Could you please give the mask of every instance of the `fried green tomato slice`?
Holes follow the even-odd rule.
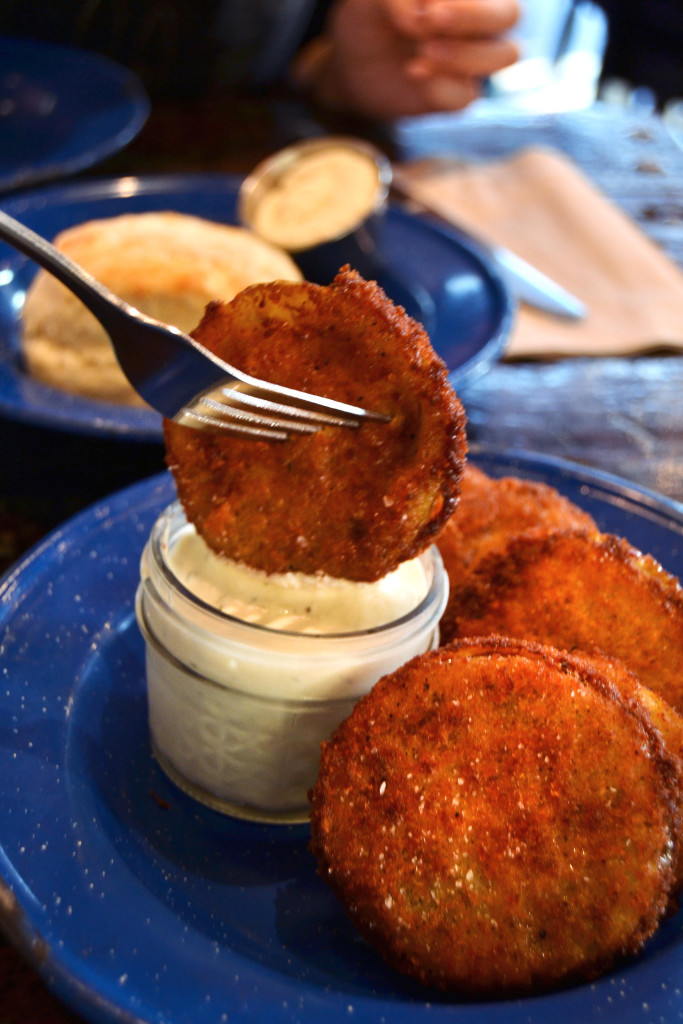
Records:
[[[678,580],[664,570],[654,558],[639,551],[622,538],[607,534],[589,534],[579,531],[551,531],[545,534],[513,536],[503,552],[491,552],[450,596],[449,607],[440,624],[442,642],[465,636],[500,634],[539,641],[566,650],[595,650],[623,661],[639,680],[679,711],[683,711],[683,591]]]
[[[227,304],[211,304],[194,335],[206,348],[246,373],[282,385],[346,402],[386,415],[390,422],[365,422],[357,429],[330,427],[280,443],[239,439],[220,432],[209,433],[166,421],[164,427],[167,457],[186,514],[212,550],[265,572],[320,572],[352,580],[374,581],[426,548],[455,508],[466,452],[465,413],[449,382],[446,367],[433,350],[424,329],[390,301],[375,283],[364,281],[357,273],[343,268],[330,286],[283,282],[251,286]]]
[[[576,671],[598,672],[609,685],[615,686],[622,700],[636,703],[647,715],[663,742],[676,773],[676,783],[674,789],[678,810],[678,822],[675,832],[675,853],[674,862],[676,877],[676,891],[680,890],[683,883],[683,717],[661,696],[642,684],[634,674],[620,661],[600,653],[575,651],[571,653],[561,652],[560,656]]]
[[[504,548],[512,536],[537,529],[553,530],[576,529],[597,532],[598,527],[592,517],[554,488],[541,482],[525,480],[512,476],[493,478],[471,463],[467,463],[462,477],[459,500],[456,510],[442,529],[436,541],[447,572],[452,590],[462,583],[467,574],[474,569],[480,560],[491,551]]]
[[[597,669],[608,681],[614,684],[625,699],[637,701],[646,711],[665,744],[670,755],[680,766],[680,775],[683,780],[683,717],[661,696],[642,684],[638,678],[630,671],[622,661],[596,652],[573,651],[561,653],[563,657],[579,668],[586,664],[591,671]],[[680,787],[679,799],[683,800],[683,787]]]
[[[464,640],[420,656],[381,680],[323,746],[319,776],[311,796],[312,849],[320,870],[357,928],[391,965],[433,987],[478,996],[524,995],[594,978],[641,949],[675,901],[676,767],[640,704],[624,699],[597,668],[574,664],[553,648],[499,637]]]

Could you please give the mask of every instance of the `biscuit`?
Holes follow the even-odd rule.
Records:
[[[117,295],[143,313],[188,332],[198,325],[209,301],[230,299],[249,284],[279,279],[301,280],[301,273],[289,255],[244,229],[170,211],[123,215],[79,224],[60,233],[54,241],[57,247]],[[97,320],[65,286],[41,269],[29,287],[23,313],[23,352],[28,373],[46,385],[89,398],[127,405],[145,405],[121,371],[107,335]]]

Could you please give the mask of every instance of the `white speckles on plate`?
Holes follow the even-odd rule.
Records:
[[[26,950],[47,950],[38,966],[51,988],[85,1019],[102,1024],[160,1024],[385,1024],[571,1024],[592,1020],[607,1024],[655,1024],[683,1019],[683,938],[680,915],[666,922],[645,954],[619,972],[591,984],[551,996],[492,1004],[459,1003],[423,990],[387,968],[357,935],[316,873],[305,826],[264,826],[236,821],[199,806],[174,787],[157,766],[149,747],[142,643],[132,614],[139,555],[154,518],[172,497],[171,477],[163,476],[107,500],[101,515],[91,511],[74,520],[0,584],[0,877],[14,895],[22,917],[17,939]],[[587,507],[603,528],[616,533],[626,521],[635,544],[654,552],[667,569],[683,576],[679,539],[683,520],[679,508],[587,471],[528,456],[479,456],[484,470],[542,478]]]

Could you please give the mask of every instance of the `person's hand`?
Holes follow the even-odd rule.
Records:
[[[519,18],[518,0],[338,0],[330,11],[325,32],[301,53],[293,69],[294,80],[308,88],[319,102],[332,108],[351,110],[369,117],[383,119],[436,111],[462,109],[479,95],[482,80],[518,59],[516,44],[504,35]]]

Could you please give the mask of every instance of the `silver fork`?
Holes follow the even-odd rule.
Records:
[[[75,294],[98,320],[109,335],[119,363],[128,380],[145,401],[164,416],[193,428],[226,431],[243,437],[273,441],[284,441],[293,433],[312,433],[324,426],[358,427],[363,420],[386,421],[387,417],[362,408],[266,382],[243,373],[217,357],[192,338],[174,327],[150,318],[123,301],[45,239],[0,209],[0,238],[45,268]]]

